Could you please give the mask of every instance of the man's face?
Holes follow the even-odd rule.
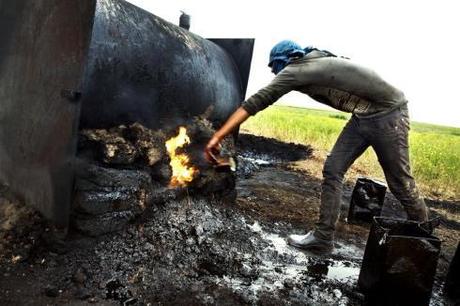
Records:
[[[271,67],[271,72],[276,75],[286,66],[286,63],[284,61],[280,60],[274,60]]]

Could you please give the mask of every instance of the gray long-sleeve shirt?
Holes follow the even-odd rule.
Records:
[[[352,113],[361,116],[370,116],[388,112],[407,103],[403,92],[392,86],[371,70],[353,63],[347,59],[335,57],[329,57],[321,51],[314,51],[301,58],[293,61],[287,66],[274,78],[270,84],[263,88],[243,102],[242,106],[248,113],[252,115],[274,103],[282,96],[290,91],[295,90],[306,94],[315,100],[339,110]]]

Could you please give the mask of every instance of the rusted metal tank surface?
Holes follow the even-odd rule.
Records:
[[[231,40],[222,47],[168,22],[122,0],[64,1],[50,0],[24,1],[0,0],[0,183],[60,225],[67,225],[72,194],[76,137],[79,128],[98,128],[138,122],[150,128],[178,125],[214,106],[211,118],[216,124],[226,119],[244,97],[252,54],[254,40]],[[237,69],[247,65],[247,71]]]

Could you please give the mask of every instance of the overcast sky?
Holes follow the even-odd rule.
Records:
[[[459,36],[460,22],[458,5],[455,0],[449,1],[398,1],[394,0],[378,1],[363,0],[351,1],[338,0],[320,1],[267,1],[233,0],[229,1],[193,0],[128,0],[133,3],[177,25],[181,9],[191,15],[191,31],[203,37],[221,38],[252,38],[256,39],[247,95],[254,93],[273,78],[267,65],[269,51],[274,44],[283,39],[293,39],[304,47],[310,45],[349,57],[354,61],[372,68],[389,82],[404,91],[409,101],[409,107],[412,120],[460,127],[460,98],[458,94],[460,90],[460,41]],[[320,103],[313,101],[306,96],[298,93],[291,93],[281,98],[280,102],[309,107],[323,107]]]

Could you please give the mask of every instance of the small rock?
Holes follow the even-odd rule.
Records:
[[[340,299],[342,296],[342,292],[338,289],[334,289],[333,292],[334,296],[338,299]]]
[[[50,286],[49,286],[45,288],[45,292],[46,296],[51,297],[57,297],[59,295],[59,291],[56,287]]]
[[[83,287],[79,287],[75,292],[75,297],[81,300],[85,300],[92,296],[91,295],[91,294],[88,289],[87,289]]]
[[[89,264],[87,263],[82,264],[81,266],[84,272],[85,271],[90,271],[91,269]]]
[[[90,297],[92,298],[88,299],[88,302],[91,303],[97,303],[98,301],[96,297]]]
[[[151,252],[155,250],[155,249],[154,245],[148,242],[144,245],[144,250],[147,251]]]
[[[78,284],[82,284],[86,281],[87,277],[85,273],[84,273],[82,269],[78,269],[73,276],[73,281]]]
[[[203,236],[199,236],[197,240],[198,244],[199,245],[200,245],[207,239]]]
[[[289,279],[285,279],[283,284],[285,288],[292,289],[293,287],[294,289],[295,283],[292,279],[287,278]]]
[[[194,244],[195,244],[195,240],[192,238],[188,238],[186,242],[186,244],[190,246]]]
[[[13,255],[11,259],[11,261],[14,265],[15,264],[24,260],[22,255]]]
[[[134,237],[135,236],[137,232],[135,228],[133,227],[129,227],[131,228],[128,228],[127,232],[132,236]]]
[[[133,297],[131,298],[130,298],[123,302],[123,306],[128,305],[132,305],[136,304],[138,300],[136,300],[138,299]]]
[[[244,263],[240,270],[241,275],[243,275],[245,277],[251,277],[253,273],[253,272],[250,266],[249,266],[245,264]]]
[[[198,237],[202,236],[204,233],[203,227],[200,225],[199,225],[195,227],[195,232]]]

